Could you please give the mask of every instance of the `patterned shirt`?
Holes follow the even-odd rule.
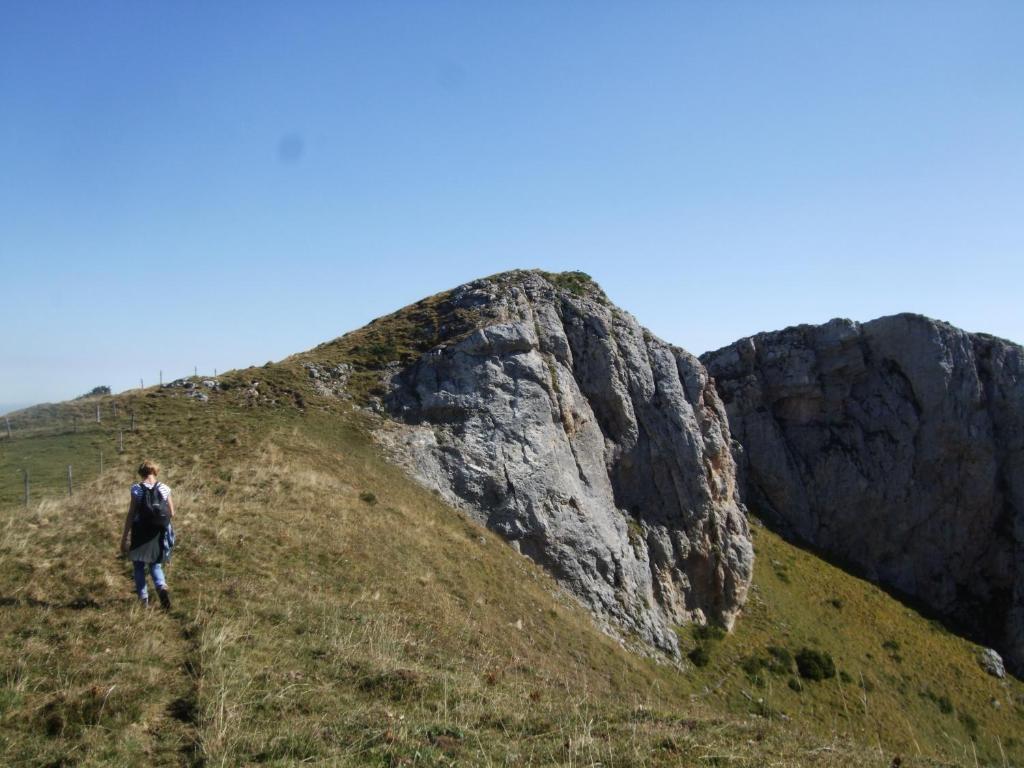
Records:
[[[133,484],[130,490],[132,499],[138,501],[142,499],[143,495],[143,488],[148,489],[152,488],[153,484],[140,483]],[[158,481],[156,485],[163,499],[166,500],[171,496],[171,488],[165,484]]]

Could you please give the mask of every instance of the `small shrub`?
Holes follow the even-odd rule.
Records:
[[[374,362],[386,362],[398,356],[398,351],[397,347],[391,340],[371,343],[365,347],[365,354]]]
[[[836,597],[832,597],[827,601],[829,605],[838,610],[841,610],[843,607],[843,599]]]
[[[793,668],[793,656],[786,648],[779,646],[772,645],[767,648],[770,657],[767,665],[770,671],[776,674],[787,674],[791,672]]]
[[[802,692],[803,688],[802,683],[798,679],[794,677],[790,677],[787,683],[788,687],[792,690],[798,693]]]
[[[76,398],[78,400],[91,397],[98,396],[110,395],[112,391],[110,386],[102,385],[93,388],[92,390]]]
[[[973,741],[976,738],[978,733],[979,725],[976,719],[969,712],[959,712],[958,718]]]
[[[571,293],[577,296],[582,296],[587,293],[588,289],[595,285],[593,279],[586,273],[579,271],[572,271],[570,272],[555,273],[545,272],[541,273],[547,280],[558,287]]]
[[[953,705],[949,697],[943,694],[939,695],[927,688],[919,693],[924,698],[928,699],[936,705],[942,713],[948,715],[953,713],[954,709]]]
[[[365,503],[371,506],[375,505],[377,503],[377,499],[376,495],[372,492],[364,491],[359,494],[359,499]]]
[[[744,659],[741,663],[741,667],[749,677],[754,677],[765,667],[767,663],[765,659],[755,656],[751,656]]]
[[[465,734],[460,728],[455,728],[435,726],[427,729],[426,736],[431,745],[449,753],[456,752],[460,744],[465,738]]]
[[[725,637],[725,630],[716,625],[710,624],[695,626],[694,633],[695,639],[702,642],[715,642],[720,640]]]
[[[746,674],[751,684],[760,688],[766,687],[767,683],[766,677],[761,673],[766,669],[770,669],[771,663],[769,659],[757,656],[748,656],[741,663],[741,667]]]
[[[903,658],[899,651],[901,647],[899,642],[893,639],[887,639],[882,644],[883,648],[888,651],[891,660],[898,664],[902,662]]]
[[[698,645],[687,654],[689,659],[696,667],[706,667],[710,661],[710,652],[707,646],[703,645]]]
[[[635,552],[642,552],[644,548],[644,537],[643,530],[639,522],[633,516],[627,516],[627,532],[629,541]]]
[[[836,673],[835,664],[830,654],[808,648],[803,648],[797,653],[795,658],[799,674],[802,678],[818,681],[834,677]]]
[[[839,678],[843,683],[848,684],[853,683],[853,678],[844,670],[839,670]]]

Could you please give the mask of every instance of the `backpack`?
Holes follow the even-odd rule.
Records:
[[[148,488],[144,485],[140,484],[142,495],[140,500],[138,513],[140,522],[155,528],[166,529],[170,524],[170,514],[168,501],[164,499],[159,489],[159,483],[154,483],[153,488]]]

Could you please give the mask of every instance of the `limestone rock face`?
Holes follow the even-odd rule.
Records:
[[[730,627],[744,602],[752,571],[753,553],[747,525],[736,499],[735,472],[724,409],[699,359],[650,335],[628,314],[611,305],[594,283],[536,272],[513,272],[461,286],[445,297],[445,313],[470,310],[477,319],[472,328],[440,343],[391,375],[384,408],[405,425],[389,438],[416,477],[468,511],[543,566],[601,617],[666,650],[678,651],[673,625],[710,620]]]
[[[728,411],[744,502],[754,511],[875,580],[920,601],[1000,648],[1012,669],[1024,672],[1024,349],[988,335],[973,334],[917,315],[896,315],[861,324],[845,320],[760,334],[703,356]]]

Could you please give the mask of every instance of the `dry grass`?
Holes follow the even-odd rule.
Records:
[[[862,599],[903,634],[906,650],[955,658],[966,685],[977,683],[967,647],[842,572],[816,571],[816,561],[779,541],[760,534],[761,563],[784,559],[792,577],[785,591],[760,564],[754,600],[736,635],[718,643],[710,666],[698,672],[627,652],[536,566],[385,463],[367,436],[363,416],[305,392],[307,407],[247,407],[235,388],[203,405],[158,392],[137,398],[140,427],[130,451],[68,501],[55,494],[26,511],[10,501],[0,508],[0,750],[11,765],[206,765],[412,765],[703,766],[887,765],[898,751],[905,765],[974,764],[962,723],[916,693],[933,679],[905,667],[909,682],[880,675],[866,700],[853,685],[794,694],[773,678],[764,689],[753,688],[736,663],[781,635],[789,646],[816,639],[839,656],[843,670],[875,675],[838,652],[862,655],[855,627],[866,619],[851,608]],[[176,497],[180,546],[168,571],[176,608],[170,614],[140,610],[132,600],[129,568],[114,556],[132,464],[143,452],[163,461]],[[980,686],[954,704],[977,719],[979,760],[989,759],[995,735],[1007,746],[1017,712],[1009,700],[998,718],[975,702]],[[302,373],[297,364],[233,373],[241,383],[258,377],[268,392],[300,389]],[[849,623],[834,623],[820,593],[841,595]],[[79,449],[73,442],[35,451],[40,461],[56,450],[61,461]],[[909,713],[911,728],[899,731],[900,713]]]

